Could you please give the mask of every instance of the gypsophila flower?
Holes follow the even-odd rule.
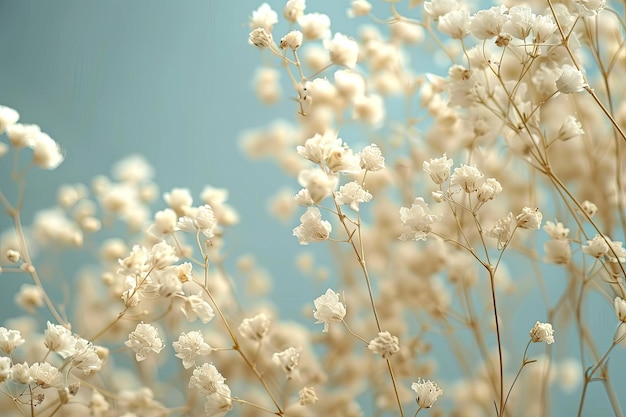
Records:
[[[357,42],[347,36],[340,33],[335,33],[332,39],[325,39],[323,45],[329,52],[331,62],[337,65],[346,67],[351,69],[355,67],[357,62],[359,50]]]
[[[312,40],[325,39],[329,38],[331,33],[330,28],[330,19],[326,14],[318,13],[309,13],[298,17],[297,21],[306,40]]]
[[[210,394],[218,392],[218,386],[225,384],[225,379],[218,371],[214,365],[206,363],[199,367],[195,368],[188,384],[188,388],[192,388],[196,387],[206,394]]]
[[[179,230],[187,232],[193,232],[200,231],[205,237],[210,238],[214,236],[214,230],[217,225],[217,221],[213,211],[210,205],[206,204],[196,208],[190,208],[187,210],[188,214],[179,218],[177,223],[176,230]]]
[[[329,327],[329,323],[338,323],[343,321],[346,313],[346,307],[339,299],[339,295],[331,289],[327,289],[327,292],[314,300],[314,304],[315,308],[314,313],[314,318],[317,319],[316,324],[320,323],[324,323],[324,327],[323,332],[327,332]]]
[[[193,331],[186,333],[180,333],[178,340],[172,343],[173,347],[176,352],[175,356],[181,359],[185,369],[188,369],[195,365],[195,361],[198,356],[205,356],[210,354],[214,349],[209,344],[205,342],[202,334],[198,331]]]
[[[378,171],[384,169],[385,165],[385,161],[379,148],[376,144],[372,144],[367,146],[358,154],[360,157],[360,164],[361,168],[373,172]]]
[[[416,392],[417,396],[417,402],[420,408],[429,408],[433,405],[440,395],[442,395],[443,391],[435,382],[418,378],[418,381],[412,383],[411,388]]]
[[[34,285],[28,284],[22,284],[18,294],[16,294],[15,299],[16,303],[21,307],[30,312],[34,312],[38,307],[42,307],[44,304],[44,296],[42,291],[40,287]]]
[[[509,9],[509,18],[503,26],[503,32],[507,33],[518,39],[523,40],[529,35],[536,16],[532,12],[532,10],[527,6],[514,6]]]
[[[11,378],[11,369],[12,367],[11,362],[11,358],[7,357],[0,357],[0,383],[5,381]]]
[[[560,222],[555,223],[551,221],[547,221],[543,228],[549,236],[553,239],[557,240],[562,239],[566,239],[569,233],[569,229],[564,227],[564,225]]]
[[[368,202],[372,199],[372,195],[361,187],[356,181],[352,181],[340,187],[335,196],[336,203],[340,205],[345,204],[349,204],[351,208],[355,211],[359,212],[359,203]]]
[[[367,16],[371,12],[372,6],[370,2],[366,0],[353,0],[350,6],[352,6],[348,10],[348,16],[351,17]]]
[[[63,376],[61,372],[55,367],[47,362],[42,363],[35,363],[30,367],[29,372],[32,379],[35,384],[43,388],[57,387],[61,385],[63,380]]]
[[[33,150],[33,163],[39,167],[45,169],[52,170],[58,167],[63,162],[64,158],[60,148],[59,144],[48,135],[42,132],[42,133],[37,134],[29,145]]]
[[[273,32],[272,31],[273,25],[278,22],[278,17],[277,13],[273,10],[269,4],[263,2],[252,14],[249,25],[251,29],[262,28],[269,33]]]
[[[557,30],[557,26],[554,22],[552,16],[542,15],[538,15],[534,18],[532,29],[534,36],[534,42],[539,43],[543,43],[550,39],[553,33]]]
[[[181,309],[187,320],[191,322],[200,317],[201,323],[208,323],[215,315],[212,307],[202,297],[202,290],[197,294],[184,297],[184,303]]]
[[[566,64],[561,68],[562,74],[556,79],[556,84],[558,91],[564,94],[569,94],[579,92],[583,90],[587,85],[581,72],[571,65]]]
[[[158,331],[153,325],[140,322],[136,327],[134,331],[129,334],[129,339],[124,344],[135,352],[137,361],[141,361],[145,360],[150,352],[159,353],[164,347],[163,343],[159,336]]]
[[[441,184],[446,181],[450,176],[450,169],[453,164],[453,160],[447,158],[445,152],[441,158],[435,158],[428,161],[423,161],[423,170],[429,174],[432,180],[436,184]]]
[[[592,202],[585,200],[581,205],[583,210],[589,217],[593,217],[598,210],[598,209],[597,205]]]
[[[305,0],[288,0],[283,10],[283,15],[287,21],[293,24],[303,15],[306,7]]]
[[[545,254],[544,261],[549,263],[560,264],[568,264],[571,259],[571,249],[568,240],[564,239],[560,239],[558,240],[549,240],[544,243],[544,248]]]
[[[63,326],[53,324],[48,321],[47,324],[47,328],[44,333],[44,344],[50,351],[58,353],[61,357],[66,358],[73,355],[75,351],[76,338],[72,334],[70,330]]]
[[[185,188],[174,188],[169,192],[164,193],[163,197],[168,206],[176,212],[179,217],[187,214],[193,203],[193,198],[189,190]]]
[[[579,9],[583,15],[589,16],[593,16],[606,7],[606,0],[575,0],[575,3],[579,5]]]
[[[258,342],[266,335],[269,330],[270,322],[270,318],[264,313],[259,313],[253,317],[244,319],[238,328],[240,334],[250,340]]]
[[[438,23],[438,30],[443,33],[448,35],[453,39],[463,39],[469,32],[469,26],[470,20],[469,13],[465,10],[453,10],[440,17]]]
[[[343,141],[330,131],[321,135],[316,133],[313,137],[309,138],[305,141],[304,146],[297,146],[297,153],[307,159],[318,164],[326,163],[326,161],[334,149],[343,149]]]
[[[584,134],[585,133],[580,122],[572,115],[567,115],[557,134],[557,139],[562,141],[566,141],[573,138]]]
[[[92,343],[85,339],[79,337],[75,338],[74,353],[71,360],[72,367],[79,369],[85,374],[88,375],[101,369],[102,365],[102,361],[98,354],[97,350]]]
[[[478,188],[477,193],[477,199],[483,203],[491,200],[495,198],[495,196],[502,192],[502,187],[500,183],[496,179],[492,178],[489,178],[483,182]]]
[[[511,237],[514,229],[516,226],[516,221],[511,212],[508,215],[502,218],[498,219],[494,226],[491,230],[487,232],[487,236],[497,238],[497,247],[501,250]]]
[[[504,14],[506,11],[506,7],[502,5],[499,6],[494,6],[486,10],[480,10],[472,17],[469,25],[469,29],[474,37],[481,40],[489,39],[498,36],[502,31],[502,27],[508,17]]]
[[[294,196],[294,200],[297,205],[304,206],[311,206],[315,204],[309,192],[306,188],[303,188]]]
[[[272,357],[272,361],[276,364],[280,366],[283,371],[284,371],[290,379],[296,368],[299,362],[300,355],[300,351],[293,347],[289,347],[283,351],[274,353]]]
[[[317,207],[308,207],[306,212],[300,217],[301,224],[293,229],[293,236],[298,237],[299,244],[303,245],[307,245],[312,242],[319,242],[328,239],[329,236],[332,229],[331,224],[327,221],[321,219],[321,213]]]
[[[467,193],[472,193],[478,190],[478,185],[479,181],[484,175],[475,167],[462,164],[459,168],[455,168],[454,172],[451,177],[451,185],[458,185]]]
[[[225,384],[223,383],[216,386],[216,391],[207,396],[204,409],[206,417],[222,417],[233,408],[230,388]]]
[[[616,296],[614,300],[614,305],[615,313],[619,321],[626,322],[626,302],[623,298]]]
[[[338,181],[336,175],[330,175],[318,167],[302,170],[298,175],[298,181],[300,185],[306,188],[310,197],[314,203],[318,204],[325,198],[330,195],[337,185]]]
[[[542,216],[541,212],[536,208],[524,207],[522,211],[516,218],[518,227],[525,229],[535,230],[539,229],[541,224]]]
[[[402,207],[400,209],[400,219],[402,224],[411,230],[403,233],[399,238],[401,240],[425,240],[427,235],[431,230],[431,224],[441,220],[441,215],[431,214],[428,206],[422,198],[417,197],[410,208]]]
[[[4,132],[6,128],[12,125],[16,124],[20,117],[19,113],[15,110],[11,108],[6,106],[0,105],[0,135]]]
[[[554,338],[553,336],[554,332],[551,323],[542,323],[537,321],[533,328],[529,332],[531,340],[534,343],[546,342],[548,344],[554,343]]]
[[[11,378],[14,382],[22,384],[27,384],[31,383],[33,379],[30,373],[30,365],[26,362],[21,363],[17,363],[12,366],[11,374]]]
[[[42,133],[39,125],[34,125],[14,124],[6,127],[6,133],[10,143],[14,148],[19,149],[31,146],[38,135]]]
[[[295,51],[302,45],[303,36],[300,31],[295,30],[288,33],[280,40],[279,47],[282,49],[288,48]]]
[[[459,5],[457,0],[433,0],[424,2],[424,10],[434,21],[438,21],[440,17],[452,11],[458,9]]]
[[[16,330],[8,329],[4,327],[0,327],[0,349],[9,356],[13,350],[26,342],[21,336],[20,331]]]
[[[303,406],[314,404],[318,399],[314,388],[312,387],[303,387],[299,392],[299,404]]]
[[[388,331],[384,331],[378,333],[377,337],[370,341],[368,345],[368,349],[374,353],[379,354],[384,358],[387,358],[400,350],[399,341],[397,337],[392,335]]]
[[[271,46],[272,42],[272,35],[263,28],[255,28],[249,33],[248,43],[257,47],[262,48],[267,48]]]

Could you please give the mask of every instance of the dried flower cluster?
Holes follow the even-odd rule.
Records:
[[[343,33],[326,14],[310,9],[304,0],[278,1],[261,5],[249,15],[249,42],[263,57],[254,85],[261,103],[276,104],[287,90],[295,101],[291,123],[275,123],[245,135],[242,148],[251,159],[272,157],[298,191],[277,193],[270,204],[274,215],[293,224],[294,246],[304,251],[296,261],[302,275],[331,281],[323,294],[306,294],[305,318],[284,319],[267,296],[257,303],[243,303],[235,287],[241,276],[251,277],[250,292],[261,297],[268,274],[247,255],[237,259],[238,273],[229,272],[223,258],[233,255],[229,227],[239,222],[238,212],[227,203],[228,191],[207,186],[197,200],[187,188],[173,188],[159,196],[153,168],[139,155],[116,163],[112,176],[60,187],[56,206],[39,211],[28,226],[20,217],[25,174],[32,168],[54,169],[66,159],[61,147],[35,124],[22,124],[17,110],[0,105],[0,162],[14,155],[14,177],[0,185],[0,203],[14,226],[0,235],[0,276],[22,281],[14,300],[24,316],[0,323],[0,406],[3,416],[175,416],[276,416],[451,415],[456,417],[562,415],[557,404],[575,404],[571,414],[594,415],[589,402],[623,416],[623,374],[624,354],[616,346],[626,343],[626,163],[626,92],[620,84],[626,73],[625,24],[617,2],[572,0],[511,2],[476,11],[460,0],[350,1],[349,17],[365,23],[357,33]],[[61,283],[57,265],[49,265],[42,253],[81,249],[89,269],[76,264],[76,283]],[[332,269],[309,251],[315,244],[332,247]],[[418,54],[441,63],[439,73],[420,73]],[[602,380],[602,406],[589,397],[589,385]],[[610,334],[603,334],[593,321],[599,311],[610,320]],[[50,289],[56,284],[71,295],[63,299]],[[11,201],[5,187],[15,187],[19,201]],[[29,164],[21,167],[18,153],[28,152]]]

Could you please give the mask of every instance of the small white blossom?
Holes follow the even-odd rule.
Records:
[[[0,357],[0,383],[5,381],[11,378],[11,373],[12,369],[11,358],[7,357]],[[1,124],[1,119],[0,122]]]
[[[453,164],[453,160],[447,158],[445,152],[441,158],[434,158],[423,162],[423,170],[430,175],[432,181],[436,184],[441,184],[445,182],[450,176],[450,169]]]
[[[270,47],[272,43],[272,37],[271,33],[269,33],[263,28],[254,28],[249,34],[248,43],[262,49]]]
[[[15,110],[11,108],[6,106],[0,105],[0,134],[2,134],[8,126],[16,124],[20,117],[19,113]]]
[[[0,348],[5,354],[10,355],[13,350],[26,342],[21,336],[21,334],[18,330],[8,329],[4,327],[0,327]]]
[[[557,134],[557,139],[562,141],[566,141],[573,138],[584,134],[585,133],[580,122],[572,115],[567,115]]]
[[[465,10],[454,10],[447,13],[441,17],[438,22],[438,30],[443,33],[448,35],[453,39],[462,39],[469,34],[469,28],[470,20],[469,13]]]
[[[493,38],[499,35],[502,31],[502,27],[508,17],[503,13],[507,10],[505,6],[495,6],[485,10],[480,10],[472,17],[469,25],[469,29],[474,37],[480,40],[483,40]]]
[[[564,239],[557,240],[549,240],[544,243],[545,259],[544,257],[545,262],[557,264],[568,264],[571,259],[571,249],[568,240]]]
[[[539,43],[543,43],[550,39],[553,33],[557,30],[557,26],[554,22],[552,16],[542,15],[538,15],[534,18],[532,29],[534,36],[534,42]]]
[[[332,229],[331,224],[327,221],[321,219],[321,213],[317,207],[308,207],[306,212],[300,217],[301,224],[293,229],[293,236],[296,236],[301,245],[307,245],[312,242],[319,242],[328,239],[329,236]]]
[[[296,368],[299,362],[300,355],[300,351],[293,347],[289,347],[283,351],[274,353],[272,357],[272,361],[276,364],[280,366],[283,371],[284,371],[290,379]]]
[[[202,290],[198,294],[187,296],[189,297],[184,297],[184,303],[181,309],[187,320],[191,322],[200,317],[201,323],[207,323],[215,316],[213,309],[207,301],[202,298]]]
[[[162,241],[152,246],[149,256],[149,263],[151,267],[157,270],[161,270],[169,266],[178,260],[178,256],[176,254],[176,249],[164,241]]]
[[[500,183],[496,179],[492,178],[489,178],[483,182],[478,188],[477,193],[477,199],[483,203],[491,200],[495,198],[495,196],[502,192],[502,187]]]
[[[187,232],[193,232],[200,231],[205,237],[210,238],[214,236],[214,230],[217,225],[217,221],[210,205],[206,204],[205,205],[195,208],[188,209],[188,214],[179,218],[176,229]]]
[[[607,254],[609,250],[609,246],[607,242],[608,240],[610,243],[610,239],[597,234],[592,240],[587,240],[587,245],[582,247],[583,252],[596,258],[599,258]]]
[[[564,94],[569,94],[579,92],[583,90],[587,85],[581,72],[571,65],[566,64],[561,68],[562,72],[560,76],[556,79],[556,84],[558,91]]]
[[[268,33],[272,32],[273,25],[278,22],[278,14],[273,10],[269,4],[263,2],[252,14],[249,25],[251,29],[261,28],[265,29]]]
[[[71,366],[84,372],[84,374],[88,375],[101,369],[102,365],[102,361],[95,346],[87,340],[79,337],[75,338],[74,353],[71,360]]]
[[[368,202],[372,199],[372,195],[361,187],[356,181],[352,181],[340,187],[338,191],[335,196],[337,204],[341,205],[344,204],[349,204],[351,208],[355,211],[359,212],[359,203]]]
[[[33,382],[37,385],[43,388],[58,387],[62,384],[63,380],[63,374],[54,366],[47,362],[41,363],[35,363],[30,367],[29,372]]]
[[[462,165],[455,169],[453,173],[451,179],[451,185],[458,185],[467,193],[472,193],[478,190],[478,186],[479,180],[484,176],[475,166]]]
[[[303,387],[299,392],[299,404],[304,406],[314,404],[318,399],[314,388],[312,387]]]
[[[329,196],[336,187],[338,180],[335,175],[330,175],[318,167],[301,170],[298,175],[298,181],[301,186],[305,187],[314,203],[318,204],[325,198]]]
[[[314,40],[330,38],[331,33],[330,28],[330,19],[326,14],[318,13],[309,13],[298,17],[297,21],[306,40]]]
[[[195,368],[188,384],[188,388],[192,388],[196,387],[206,394],[212,394],[218,392],[218,387],[225,384],[225,379],[219,372],[214,365],[205,363],[200,367]]]
[[[529,34],[535,19],[535,16],[530,8],[526,6],[514,6],[509,9],[509,18],[503,27],[503,32],[507,33],[520,40],[524,40]]]
[[[346,307],[339,299],[339,295],[329,288],[326,293],[314,300],[314,304],[315,308],[314,313],[314,318],[317,319],[316,324],[320,323],[324,323],[323,333],[328,331],[329,323],[333,322],[336,323],[342,322],[346,313]]]
[[[22,384],[27,384],[31,383],[33,379],[30,373],[30,365],[26,362],[21,363],[17,363],[12,366],[11,374],[11,378],[14,382]]]
[[[379,148],[376,144],[372,144],[367,146],[359,153],[360,159],[360,164],[361,168],[373,172],[378,171],[384,169],[385,165],[384,156],[383,158],[382,153]]]
[[[564,227],[564,225],[560,222],[555,223],[551,221],[547,221],[543,228],[550,237],[552,239],[558,240],[562,239],[566,239],[569,233],[569,229]]]
[[[129,334],[129,339],[124,344],[135,352],[137,361],[141,361],[145,360],[150,352],[160,353],[164,346],[156,328],[154,326],[142,322],[137,325],[135,330]]]
[[[357,62],[359,50],[357,42],[347,36],[340,33],[335,33],[332,39],[328,39],[324,40],[324,48],[329,51],[331,62],[337,65],[346,67],[351,69],[355,67]]]
[[[73,355],[75,351],[76,338],[72,334],[70,330],[63,326],[53,324],[48,321],[47,324],[47,328],[44,333],[44,345],[51,351],[58,353],[61,357],[66,358]]]
[[[533,328],[529,332],[532,342],[536,343],[545,342],[548,344],[554,343],[554,335],[553,337],[554,332],[551,323],[542,323],[537,321]]]
[[[616,315],[619,321],[626,322],[626,302],[623,298],[619,297],[615,297],[614,302],[614,307]]]
[[[294,24],[298,19],[298,18],[302,16],[306,7],[305,0],[288,0],[283,10],[283,15],[288,22]]]
[[[29,145],[33,150],[33,163],[39,167],[45,169],[52,170],[58,167],[63,162],[64,157],[60,148],[59,144],[48,135],[44,133],[40,133],[34,137],[33,142]]]
[[[164,193],[163,198],[170,208],[174,210],[179,217],[185,215],[192,206],[193,202],[193,198],[189,190],[184,188],[174,188],[169,192]]]
[[[371,12],[372,6],[370,2],[366,0],[354,0],[351,2],[351,6],[348,10],[348,16],[351,17],[367,16]]]
[[[397,337],[392,335],[389,332],[386,331],[378,333],[377,337],[370,341],[368,345],[368,349],[376,354],[380,354],[383,358],[387,358],[400,350],[399,341]]]
[[[204,408],[206,417],[222,417],[233,408],[230,388],[224,383],[217,385],[214,393],[209,394],[206,398],[205,406]]]
[[[525,229],[535,230],[539,229],[541,224],[542,216],[541,212],[536,208],[524,207],[522,211],[516,218],[518,227]]]
[[[297,146],[297,153],[303,157],[317,164],[324,164],[327,160],[333,150],[338,149],[343,149],[343,141],[331,132],[328,132],[323,134],[316,134],[312,137],[307,139],[304,144],[304,146]]]
[[[6,133],[9,141],[14,148],[19,149],[32,146],[34,140],[41,132],[40,126],[36,125],[13,124],[6,127]]]
[[[441,215],[431,214],[427,203],[421,197],[417,197],[410,208],[402,207],[400,209],[400,218],[402,225],[406,226],[411,230],[403,233],[400,237],[400,240],[425,240],[427,235],[431,230],[431,224],[441,220]]]
[[[279,46],[282,49],[288,48],[295,51],[302,45],[303,36],[301,32],[297,30],[288,32],[280,41]]]
[[[260,341],[267,333],[269,329],[270,324],[270,320],[268,316],[264,313],[260,313],[250,318],[245,318],[240,325],[238,329],[240,334],[245,337],[253,341]]]
[[[497,247],[501,250],[506,244],[509,241],[516,226],[516,221],[511,212],[508,215],[502,218],[498,219],[493,228],[489,232],[488,230],[487,236],[497,238]]]
[[[597,205],[592,202],[585,200],[581,205],[583,210],[589,217],[593,217],[598,210],[598,209]]]
[[[419,378],[417,382],[412,382],[411,388],[416,392],[417,396],[417,402],[420,408],[429,408],[433,405],[440,395],[442,395],[443,391],[436,383],[432,381]]]
[[[202,334],[198,331],[193,331],[186,333],[181,333],[177,341],[173,342],[173,347],[176,352],[175,356],[181,359],[185,369],[188,369],[195,365],[195,361],[198,356],[205,356],[210,354],[214,349],[209,344],[205,342]]]
[[[424,1],[424,10],[434,21],[438,21],[440,17],[454,10],[458,9],[459,5],[457,0],[434,0],[430,1]]]

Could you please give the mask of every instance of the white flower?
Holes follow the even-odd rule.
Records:
[[[312,201],[317,204],[321,202],[325,198],[330,195],[337,185],[338,180],[336,176],[330,175],[323,170],[317,167],[314,168],[301,170],[298,176],[298,181],[300,185],[306,188]]]
[[[173,347],[176,352],[175,356],[181,359],[184,367],[186,369],[190,368],[195,365],[195,360],[197,356],[205,356],[210,354],[214,349],[204,341],[202,334],[198,331],[192,331],[188,333],[181,333],[177,341],[173,342]]]
[[[135,352],[137,361],[141,361],[145,360],[151,351],[158,353],[162,350],[164,346],[162,341],[159,336],[157,329],[152,325],[141,322],[137,325],[135,330],[129,334],[129,339],[124,344]]]
[[[589,217],[593,217],[598,210],[598,209],[597,205],[592,202],[585,200],[581,205],[583,210]]]
[[[184,298],[184,303],[181,309],[187,320],[191,322],[195,320],[196,318],[200,318],[202,323],[208,323],[214,316],[214,312],[212,308],[209,303],[205,301],[202,297],[202,290],[198,294],[189,296]]]
[[[92,343],[85,339],[79,337],[75,338],[74,353],[71,360],[71,366],[83,371],[83,373],[87,375],[92,373],[101,369],[102,361],[98,354],[96,347]]]
[[[30,368],[27,362],[17,363],[12,366],[11,375],[11,379],[15,382],[22,384],[27,384],[31,383],[33,379],[30,373]]]
[[[21,337],[21,333],[17,330],[8,329],[4,327],[0,327],[0,350],[1,350],[8,355],[17,347],[25,343],[25,340]]]
[[[29,146],[31,146],[36,136],[42,133],[38,125],[32,125],[14,124],[6,127],[6,133],[9,140],[14,148],[20,149]]]
[[[552,16],[542,15],[537,15],[534,20],[532,28],[534,35],[534,42],[538,43],[542,43],[546,42],[550,38],[557,28],[557,27],[552,18]]]
[[[579,5],[579,9],[583,15],[589,16],[593,16],[606,7],[606,0],[574,0]]]
[[[283,371],[287,374],[288,378],[290,378],[296,369],[299,362],[300,355],[300,351],[293,347],[289,347],[283,351],[274,353],[272,357],[272,361],[276,364],[280,366]]]
[[[2,134],[8,126],[14,125],[18,121],[20,116],[18,112],[11,108],[6,106],[0,105],[0,134]]]
[[[556,79],[556,86],[559,92],[566,94],[576,93],[582,91],[587,85],[581,72],[571,65],[566,64],[561,68],[562,72],[560,76]]]
[[[46,362],[42,363],[35,363],[30,367],[29,372],[32,379],[35,384],[44,388],[57,387],[61,385],[63,381],[63,375],[57,368],[50,364]]]
[[[363,202],[367,202],[372,199],[372,195],[361,187],[356,181],[352,181],[340,187],[338,191],[335,196],[337,204],[349,204],[351,208],[355,211],[359,212],[359,203]]]
[[[193,202],[193,198],[189,190],[185,188],[174,188],[169,192],[164,193],[163,197],[168,206],[176,212],[179,217],[185,215],[192,206]]]
[[[626,262],[626,250],[622,246],[623,243],[620,241],[610,241],[609,244],[610,248],[606,254],[609,262],[618,262],[622,263]]]
[[[188,384],[188,388],[192,388],[196,387],[207,394],[212,394],[218,392],[218,387],[225,384],[225,379],[219,372],[214,365],[205,363],[200,367],[195,368]]]
[[[273,25],[278,22],[278,16],[276,12],[271,8],[269,4],[263,3],[260,7],[253,12],[249,24],[251,29],[261,28],[265,29],[268,33],[272,32]]]
[[[268,316],[264,313],[260,313],[250,318],[245,318],[240,325],[238,329],[240,334],[245,337],[253,341],[260,341],[267,333],[269,329],[270,324],[270,320]]]
[[[272,43],[272,37],[271,33],[269,33],[263,28],[254,28],[249,34],[248,43],[257,47],[262,48],[268,48]]]
[[[303,36],[301,32],[297,30],[295,30],[287,33],[280,41],[279,46],[281,49],[288,48],[293,50],[297,50],[302,44]]]
[[[502,187],[500,183],[496,179],[492,178],[489,178],[479,186],[477,192],[477,199],[482,202],[486,202],[492,200],[498,194],[502,192]]]
[[[544,260],[549,263],[560,264],[568,264],[571,259],[571,249],[568,240],[564,239],[557,240],[549,240],[544,243],[545,256]]]
[[[154,269],[159,270],[165,269],[178,260],[178,256],[176,254],[176,249],[165,241],[161,241],[153,246],[150,252],[149,259],[149,263]]]
[[[360,164],[361,168],[373,172],[381,170],[385,167],[385,162],[381,152],[379,148],[376,144],[372,144],[367,146],[359,153],[360,159]]]
[[[609,246],[607,242],[608,240],[610,243],[610,239],[597,234],[592,240],[587,240],[587,245],[582,247],[583,252],[594,257],[599,258],[607,254],[609,250]]]
[[[29,146],[33,149],[33,163],[41,168],[45,169],[52,170],[59,166],[63,162],[64,158],[58,143],[45,133],[38,133],[33,139]]]
[[[231,389],[227,385],[223,383],[216,386],[216,391],[210,394],[206,397],[205,408],[205,417],[222,417],[232,409]]]
[[[616,315],[619,321],[626,322],[626,302],[623,298],[619,297],[615,297],[614,302],[614,307]]]
[[[0,357],[0,383],[5,381],[6,380],[11,378],[11,373],[12,367],[11,362],[11,358],[7,357]],[[1,124],[1,119],[0,122]]]
[[[436,383],[432,381],[419,378],[417,382],[412,383],[411,387],[417,394],[417,402],[420,408],[430,408],[435,402],[438,398],[443,393],[442,389],[438,387]]]
[[[424,4],[424,10],[435,22],[442,16],[452,11],[458,9],[459,5],[457,0],[433,0],[431,1],[426,1]]]
[[[516,225],[515,219],[512,213],[509,213],[508,215],[502,218],[498,219],[494,226],[487,234],[487,236],[497,238],[497,245],[498,249],[502,249],[511,237],[514,229]]]
[[[307,159],[317,164],[324,164],[334,149],[343,149],[343,142],[341,138],[337,138],[336,135],[331,132],[327,132],[322,135],[316,134],[312,137],[307,139],[304,144],[304,146],[297,146],[297,153]]]
[[[70,330],[63,326],[53,324],[48,321],[47,324],[47,328],[44,333],[44,345],[51,351],[58,353],[61,357],[66,358],[73,355],[75,351],[76,338],[72,334]]]
[[[317,207],[308,207],[306,212],[300,217],[301,224],[297,227],[293,229],[293,236],[296,236],[301,245],[307,245],[311,242],[319,242],[328,239],[329,236],[332,229],[331,224],[327,221],[321,219],[321,213]]]
[[[452,39],[463,39],[469,32],[469,26],[470,20],[469,13],[465,10],[453,10],[440,17],[438,24],[439,31],[450,36]]]
[[[283,15],[291,24],[296,23],[299,17],[303,16],[306,7],[305,0],[288,0],[283,10]]]
[[[348,10],[348,16],[351,17],[366,16],[371,12],[372,6],[370,2],[366,0],[354,0],[351,2],[351,6]]]
[[[572,115],[567,115],[557,134],[557,139],[562,141],[566,141],[573,138],[584,134],[585,133],[580,122]]]
[[[550,237],[551,238],[557,240],[562,239],[566,239],[569,233],[569,229],[564,227],[564,225],[560,222],[555,223],[551,221],[547,221],[543,228]]]
[[[370,341],[368,345],[368,349],[376,354],[380,354],[383,358],[387,358],[400,350],[399,341],[397,337],[392,335],[389,332],[386,331],[378,333],[377,337]]]
[[[306,40],[316,40],[329,38],[331,33],[330,28],[330,19],[326,14],[318,13],[309,13],[298,17],[297,21],[301,28],[303,35]]]
[[[423,162],[423,170],[430,175],[432,181],[436,184],[441,184],[447,180],[450,176],[450,169],[453,164],[453,160],[447,158],[445,152],[441,158],[434,158]]]
[[[484,176],[476,167],[462,164],[459,168],[455,168],[451,178],[451,185],[459,185],[467,193],[471,193],[477,191],[478,184],[479,180]]]
[[[314,404],[317,400],[318,402],[318,398],[316,395],[315,389],[312,387],[303,387],[299,392],[299,404],[304,406]]]
[[[179,218],[176,229],[187,232],[194,232],[198,231],[205,235],[208,239],[214,236],[214,230],[217,225],[217,221],[210,205],[206,204],[205,205],[195,208],[188,209],[188,214]]]
[[[522,211],[516,218],[518,227],[525,229],[535,230],[539,229],[541,224],[542,216],[541,212],[536,208],[524,207]]]
[[[309,192],[306,188],[302,188],[294,197],[294,200],[297,205],[304,206],[310,206],[315,204]]]
[[[529,332],[532,342],[536,343],[545,342],[548,344],[554,343],[554,338],[553,336],[554,332],[551,323],[542,323],[537,321],[533,328]]]
[[[329,51],[331,62],[337,65],[346,67],[351,69],[355,67],[357,62],[359,49],[356,41],[340,33],[335,33],[332,40],[327,39],[323,41],[324,47]]]
[[[328,331],[329,323],[333,322],[338,323],[343,321],[346,313],[346,307],[339,299],[339,295],[329,288],[326,293],[314,300],[314,304],[315,308],[314,313],[314,318],[317,320],[316,324],[320,323],[324,323],[323,333]]]
[[[431,214],[427,204],[420,196],[414,200],[414,202],[410,208],[402,207],[400,209],[400,219],[403,225],[409,227],[411,231],[403,233],[400,237],[400,240],[425,240],[427,235],[431,230],[431,224],[442,219],[440,215]]]
[[[509,20],[503,25],[503,32],[507,33],[518,39],[523,40],[529,35],[535,18],[535,16],[530,8],[526,6],[515,6],[509,9]]]
[[[481,40],[489,39],[498,36],[502,31],[502,27],[508,17],[503,13],[507,10],[505,6],[501,5],[502,6],[494,6],[487,10],[480,10],[472,17],[469,25],[469,29],[474,37]]]

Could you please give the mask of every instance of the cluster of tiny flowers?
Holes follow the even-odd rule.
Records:
[[[416,391],[417,396],[416,400],[420,408],[431,408],[439,396],[443,395],[443,390],[434,382],[429,380],[425,380],[420,377],[417,382],[413,382],[411,386],[412,390]]]
[[[329,328],[329,324],[342,322],[346,314],[346,307],[340,300],[338,294],[331,289],[327,289],[326,293],[314,300],[314,304],[315,308],[314,313],[314,318],[317,319],[317,323],[324,323],[323,332],[327,332]]]
[[[550,344],[554,343],[554,332],[551,323],[542,323],[538,321],[529,332],[532,343],[537,343],[546,342],[546,344]]]

